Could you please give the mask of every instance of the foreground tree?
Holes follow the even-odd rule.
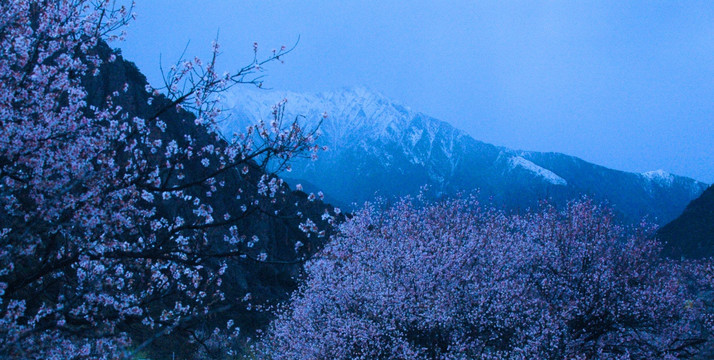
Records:
[[[290,50],[284,48],[231,74],[219,75],[215,72],[217,44],[211,61],[181,61],[168,72],[164,89],[139,88],[128,82],[113,89],[97,80],[105,76],[119,56],[102,42],[122,37],[121,29],[133,18],[130,10],[105,0],[11,0],[0,3],[0,210],[0,347],[0,357],[50,359],[130,357],[128,331],[144,328],[159,336],[179,329],[187,322],[225,308],[225,299],[220,287],[229,259],[262,262],[268,257],[256,243],[261,239],[243,231],[239,225],[254,214],[285,216],[295,209],[279,199],[287,189],[280,179],[265,172],[267,164],[278,164],[270,170],[277,171],[295,156],[316,151],[313,131],[304,131],[297,122],[284,122],[279,104],[270,122],[258,124],[228,140],[217,134],[213,125],[220,113],[216,95],[238,83],[258,83],[262,64],[279,59]],[[133,344],[134,351],[155,339],[151,335],[144,344]],[[141,99],[143,104],[133,103],[126,98]],[[306,230],[316,230],[308,220]],[[235,332],[231,321],[226,332]]]
[[[263,357],[278,359],[668,359],[694,357],[712,339],[711,304],[698,294],[713,287],[711,264],[669,262],[659,257],[659,244],[648,237],[652,230],[643,226],[629,235],[613,223],[611,212],[586,200],[573,203],[562,212],[550,207],[525,216],[508,216],[496,211],[482,209],[474,199],[458,199],[419,207],[406,200],[383,210],[370,204],[341,226],[339,235],[306,265],[308,279],[274,323],[260,348]]]

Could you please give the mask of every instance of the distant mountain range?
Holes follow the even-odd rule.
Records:
[[[300,182],[305,186],[321,189],[333,204],[345,206],[359,205],[378,196],[388,197],[417,194],[423,185],[428,185],[435,196],[478,190],[482,201],[492,201],[495,206],[513,210],[519,210],[535,206],[544,198],[558,204],[586,195],[599,201],[606,201],[625,222],[637,222],[643,217],[662,225],[678,216],[689,202],[698,196],[707,188],[707,184],[660,170],[643,173],[633,173],[609,169],[566,154],[521,151],[493,145],[479,141],[451,125],[396,103],[382,95],[361,87],[316,94],[307,94],[278,91],[240,89],[228,95],[225,102],[233,115],[220,126],[225,133],[232,133],[259,119],[270,120],[272,106],[283,98],[287,99],[286,113],[290,118],[300,115],[308,125],[315,125],[325,111],[328,115],[321,127],[322,134],[319,143],[330,147],[317,161],[298,161],[291,172],[282,175],[293,183]]]

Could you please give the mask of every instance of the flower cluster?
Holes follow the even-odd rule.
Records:
[[[214,72],[219,47],[215,46],[211,61],[182,61],[167,74],[166,87],[157,90],[146,84],[122,83],[107,91],[103,75],[120,65],[120,56],[110,50],[103,41],[123,38],[121,30],[133,17],[131,8],[117,7],[117,2],[101,0],[11,0],[0,3],[0,211],[0,326],[0,358],[111,358],[123,355],[130,338],[124,333],[129,324],[141,324],[160,335],[175,331],[194,318],[211,313],[225,298],[219,287],[228,259],[269,260],[266,254],[235,227],[253,213],[279,213],[270,207],[287,188],[273,176],[264,175],[268,162],[281,170],[291,158],[314,150],[315,132],[276,116],[269,132],[261,123],[232,139],[222,138],[213,128],[220,114],[219,93],[239,83],[257,83],[253,64],[233,74],[219,75]],[[283,48],[257,64],[280,60],[289,51]],[[213,200],[217,197],[240,199],[228,205]],[[147,344],[134,344],[135,351]]]

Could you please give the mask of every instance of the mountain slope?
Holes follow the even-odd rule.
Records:
[[[679,217],[661,228],[657,233],[664,244],[664,253],[672,257],[701,258],[714,257],[714,185],[705,191],[701,196],[690,203]]]
[[[186,325],[186,329],[176,328],[168,335],[156,338],[147,349],[152,358],[197,358],[196,353],[201,344],[188,341],[196,329],[211,328],[226,325],[226,319],[234,319],[241,330],[241,339],[254,336],[256,331],[266,326],[273,317],[269,312],[252,309],[241,299],[250,292],[252,304],[273,305],[287,300],[291,292],[296,289],[302,266],[301,258],[310,256],[324,244],[326,238],[308,237],[298,226],[306,218],[312,219],[330,235],[330,228],[321,216],[332,207],[318,200],[310,201],[306,193],[281,186],[270,203],[261,197],[255,187],[263,171],[256,166],[249,173],[243,174],[237,170],[227,171],[216,177],[218,181],[224,181],[226,186],[216,188],[213,196],[201,198],[218,214],[226,213],[230,209],[239,209],[260,199],[262,204],[235,224],[237,231],[245,237],[257,236],[260,240],[250,248],[266,253],[269,261],[262,262],[240,257],[227,259],[229,266],[224,275],[222,289],[225,293],[228,310],[221,311],[220,315],[207,318],[200,317]],[[99,75],[85,79],[85,86],[88,92],[87,101],[89,105],[100,106],[114,91],[122,94],[114,100],[131,116],[150,118],[170,101],[162,95],[155,96],[153,102],[148,101],[151,94],[146,91],[147,80],[134,64],[126,60],[115,50],[116,62],[105,63]],[[203,127],[197,125],[193,114],[183,110],[179,111],[172,108],[160,114],[167,126],[163,136],[165,142],[184,139],[187,135],[195,140],[196,149],[207,145],[226,146]],[[153,338],[156,331],[136,325],[128,329],[136,344],[141,344],[144,340]],[[199,178],[216,169],[198,164],[187,163],[185,172],[188,179]],[[207,238],[219,253],[222,247],[225,229],[217,227],[213,230],[207,230]],[[103,42],[97,50],[103,59],[113,51]],[[206,190],[202,183],[197,189],[187,188],[186,194],[200,193]],[[162,212],[191,210],[160,207],[156,211]],[[165,298],[166,307],[174,307],[174,297]],[[205,260],[204,266],[218,268],[215,263]],[[212,158],[210,166],[217,166],[218,161]],[[119,91],[127,84],[126,91]],[[302,246],[296,247],[298,241]]]
[[[678,215],[686,205],[706,188],[706,184],[660,171],[638,174],[608,169],[565,154],[518,151],[481,142],[448,124],[393,102],[381,95],[362,87],[318,94],[304,94],[276,91],[242,90],[231,93],[226,102],[234,117],[222,124],[222,130],[228,133],[242,129],[245,123],[270,118],[270,106],[285,98],[287,102],[287,114],[304,116],[304,121],[315,124],[325,111],[329,116],[323,122],[320,142],[330,148],[317,162],[299,162],[285,178],[303,179],[317,186],[341,204],[363,203],[379,195],[387,197],[416,194],[423,185],[429,185],[436,196],[479,189],[482,199],[493,199],[495,205],[509,209],[523,209],[534,206],[545,197],[559,204],[585,194],[601,201],[607,201],[627,222],[634,222],[645,216],[658,223],[665,223]]]

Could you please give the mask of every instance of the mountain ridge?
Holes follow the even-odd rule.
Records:
[[[607,202],[629,222],[636,222],[646,216],[661,225],[679,215],[686,205],[704,191],[708,184],[659,170],[642,173],[635,173],[611,169],[566,154],[517,150],[480,141],[448,123],[389,100],[386,96],[362,87],[312,94],[281,91],[243,89],[229,94],[226,104],[234,118],[221,124],[222,131],[230,132],[259,119],[269,119],[269,106],[285,98],[287,117],[300,115],[300,120],[309,126],[323,118],[321,143],[332,149],[315,162],[299,162],[293,166],[293,173],[282,176],[308,180],[342,203],[361,203],[379,195],[387,197],[416,194],[423,184],[430,185],[438,195],[479,189],[482,197],[493,199],[495,204],[508,209],[523,209],[536,206],[540,200],[547,198],[558,204],[585,195]]]

